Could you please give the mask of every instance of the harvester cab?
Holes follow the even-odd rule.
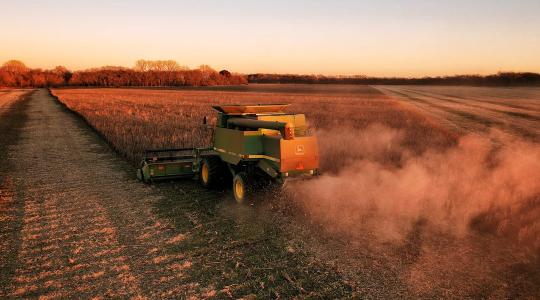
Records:
[[[243,202],[255,192],[261,182],[270,182],[282,183],[293,178],[304,178],[317,175],[319,166],[319,157],[316,137],[310,134],[303,114],[286,113],[287,104],[270,104],[268,105],[222,105],[213,107],[217,112],[217,121],[214,129],[212,146],[207,148],[150,150],[145,152],[138,174],[139,180],[148,181],[158,179],[191,176],[198,176],[202,185],[209,188],[220,185],[232,178],[233,193],[237,202]]]

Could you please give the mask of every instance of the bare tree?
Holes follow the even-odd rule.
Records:
[[[9,60],[2,65],[2,70],[8,72],[19,74],[27,73],[30,69],[21,61],[17,60]]]
[[[149,68],[150,62],[146,60],[142,59],[140,59],[135,62],[135,67],[133,68],[137,71],[145,72],[149,70]]]

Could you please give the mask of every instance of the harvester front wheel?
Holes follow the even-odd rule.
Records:
[[[143,171],[140,167],[138,170],[137,168],[137,178],[144,183],[148,184],[149,183],[148,179],[146,179]]]
[[[248,178],[247,174],[243,172],[239,172],[234,176],[233,181],[233,192],[235,199],[238,204],[242,204],[249,200],[250,197],[253,192],[252,187]]]
[[[213,156],[203,158],[200,169],[200,174],[199,178],[201,183],[204,187],[211,188],[217,187],[222,180],[223,182],[223,178],[224,168],[223,163],[219,157]]]

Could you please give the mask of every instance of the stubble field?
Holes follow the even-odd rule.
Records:
[[[540,223],[540,121],[540,88],[497,88],[389,86],[252,85],[248,86],[172,90],[158,89],[56,89],[51,92],[71,110],[82,116],[117,152],[133,165],[137,164],[143,149],[202,146],[210,143],[211,131],[200,125],[205,115],[214,121],[211,106],[220,103],[291,103],[290,111],[304,113],[319,139],[323,176],[311,181],[288,185],[283,192],[265,196],[253,207],[237,207],[231,203],[230,191],[203,191],[191,181],[166,182],[153,186],[144,193],[166,195],[163,199],[152,202],[135,200],[131,211],[142,210],[170,227],[171,235],[183,236],[177,245],[154,248],[183,258],[190,265],[177,280],[182,287],[188,284],[202,296],[315,297],[460,297],[504,298],[533,297],[540,293]],[[130,225],[127,232],[120,226],[114,228],[122,236],[130,237],[137,230]],[[131,263],[129,253],[125,263],[135,268],[144,262]],[[96,187],[100,192],[112,197],[106,187]],[[96,174],[96,182],[105,181]],[[122,213],[123,208],[108,217]],[[128,206],[129,198],[121,203]]]

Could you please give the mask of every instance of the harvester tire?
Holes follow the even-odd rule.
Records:
[[[233,181],[233,192],[235,199],[238,204],[243,204],[251,200],[254,192],[253,185],[248,175],[244,172],[239,172],[234,176]]]
[[[214,188],[219,186],[223,183],[226,172],[225,166],[219,157],[215,156],[206,157],[202,160],[199,179],[202,185],[207,188]]]
[[[137,169],[138,177],[143,183],[147,184],[149,183],[148,179],[145,178],[144,173],[142,169]]]

